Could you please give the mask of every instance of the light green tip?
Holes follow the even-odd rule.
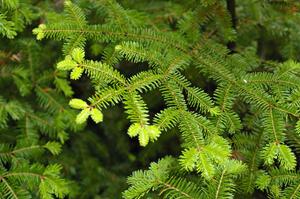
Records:
[[[88,118],[90,114],[91,113],[89,108],[87,108],[83,109],[77,116],[76,119],[76,123],[79,124],[83,124]]]
[[[91,111],[91,117],[95,123],[98,123],[103,121],[103,115],[101,111],[96,108],[93,108]]]
[[[73,3],[69,0],[67,0],[64,2],[65,6],[69,6]]]
[[[118,51],[122,49],[122,46],[120,45],[116,45],[115,48],[116,51]]]
[[[37,35],[37,40],[40,40],[44,38],[45,37],[44,30],[46,29],[46,25],[44,24],[40,24],[38,27],[32,30],[33,34]]]
[[[71,54],[73,59],[78,63],[82,63],[84,59],[85,55],[85,53],[83,49],[79,48],[75,48],[72,52],[72,54]]]
[[[69,103],[69,104],[72,108],[79,109],[83,109],[88,107],[88,104],[84,101],[80,99],[74,98],[75,99],[71,99]]]

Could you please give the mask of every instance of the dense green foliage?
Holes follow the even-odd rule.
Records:
[[[300,55],[300,2],[291,0],[187,0],[152,1],[142,0],[81,0],[75,1],[1,0],[0,5],[0,45],[0,198],[18,199],[37,198],[174,198],[216,199],[239,198],[276,198],[295,199],[300,198],[300,100]]]

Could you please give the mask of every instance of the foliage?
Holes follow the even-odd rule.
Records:
[[[62,198],[66,196],[73,198],[210,198],[233,198],[266,196],[272,198],[300,198],[299,162],[300,132],[299,114],[300,66],[298,62],[300,3],[292,0],[284,1],[200,0],[181,1],[81,0],[72,2],[68,0],[56,7],[47,1],[40,3],[33,1],[1,1],[0,31],[8,45],[1,50],[0,74],[1,90],[6,90],[0,97],[0,193],[6,198]],[[37,19],[33,32],[38,42],[26,34],[25,26]],[[25,34],[12,41],[18,45],[14,49],[10,40],[23,30]],[[127,189],[124,179],[133,169],[137,169],[127,179]],[[148,170],[141,170],[154,160]],[[53,158],[47,151],[56,156],[62,151],[62,155]],[[24,16],[16,16],[20,8]],[[19,54],[11,54],[11,49]],[[63,166],[64,172],[59,174]]]
[[[76,116],[75,112],[68,106],[66,97],[73,95],[72,89],[65,73],[58,71],[52,67],[52,59],[59,55],[56,53],[46,53],[57,47],[51,43],[47,43],[44,48],[39,44],[30,36],[15,37],[16,35],[24,30],[25,26],[31,23],[41,16],[42,12],[37,10],[32,1],[1,1],[0,5],[1,9],[0,22],[3,27],[0,31],[5,38],[1,39],[0,84],[1,93],[0,98],[0,192],[1,198],[30,198],[34,197],[51,199],[55,197],[62,198],[70,193],[70,181],[62,178],[61,174],[62,166],[51,161],[51,155],[58,155],[61,151],[62,144],[68,139],[68,135],[67,131],[75,131],[79,129],[79,125],[74,125],[73,121]]]

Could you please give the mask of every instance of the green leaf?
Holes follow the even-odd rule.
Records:
[[[206,179],[208,180],[212,178],[213,177],[215,173],[215,169],[213,165],[205,153],[199,153],[198,157],[199,157],[197,164],[197,170],[200,172],[202,172],[202,176]]]
[[[93,122],[98,123],[102,121],[103,121],[103,115],[101,111],[96,108],[93,108],[91,112],[91,118],[95,121]]]
[[[224,164],[225,161],[227,161],[231,153],[231,151],[229,143],[228,144],[227,140],[220,136],[214,136],[209,140],[209,144],[203,147],[203,149],[205,152],[210,158],[211,159],[220,164]]]
[[[225,169],[226,167],[226,172],[232,174],[237,175],[242,173],[246,171],[247,171],[247,167],[246,164],[245,164],[241,161],[233,159],[229,159],[224,163]]]
[[[289,147],[283,144],[279,144],[281,145],[278,145],[278,149],[279,153],[278,157],[280,162],[280,166],[281,166],[285,169],[290,170],[294,169],[296,166],[296,158],[294,154]]]
[[[212,116],[217,116],[221,114],[221,111],[219,107],[217,106],[210,108],[209,111]]]
[[[77,64],[76,62],[72,60],[70,56],[66,56],[65,60],[61,61],[57,64],[57,68],[60,70],[69,70],[74,68],[78,65]]]
[[[281,188],[277,185],[271,185],[270,190],[271,194],[272,192],[273,198],[279,198],[279,197],[281,194]],[[296,199],[295,197],[294,199]]]
[[[44,30],[46,29],[46,25],[45,24],[41,24],[38,26],[39,27],[32,30],[33,34],[37,35],[37,40],[40,40],[44,38],[45,37]]]
[[[191,87],[193,88],[188,88],[188,102],[190,105],[191,106],[196,108],[202,112],[205,113],[212,109],[213,107],[213,103],[209,96],[209,95],[199,88],[195,87]]]
[[[59,140],[63,145],[65,141],[68,140],[69,136],[68,135],[65,131],[61,131],[59,132],[58,132],[57,136]]]
[[[17,34],[16,30],[17,30],[15,22],[8,20],[7,19],[6,13],[0,13],[0,35],[1,33],[4,37],[5,36],[10,39],[13,39]],[[3,1],[2,2],[3,4]]]
[[[132,123],[128,130],[128,134],[130,137],[134,137],[138,135],[140,132],[142,128],[141,125],[142,124],[136,123],[133,124]]]
[[[138,139],[139,137],[139,142],[141,146],[145,147],[149,142],[149,136],[148,132],[145,128],[141,128],[143,129],[139,132],[139,136]]]
[[[43,177],[39,186],[39,192],[42,199],[53,199],[53,196],[56,196],[58,198],[63,198],[70,192],[68,184],[66,181],[60,178],[60,170],[63,168],[58,164],[54,164],[46,167],[45,171],[43,173]]]
[[[86,122],[86,121],[89,116],[91,112],[89,108],[86,108],[84,109],[78,114],[76,118],[76,122],[77,124],[81,124],[85,122]]]
[[[62,91],[65,95],[66,96],[68,97],[73,95],[72,87],[70,86],[70,82],[65,79],[59,78],[55,78],[55,83],[57,88]]]
[[[277,158],[278,152],[278,148],[276,143],[271,143],[269,144],[263,148],[262,154],[262,158],[265,160],[265,164],[268,165],[272,165],[274,162],[274,158]]]
[[[122,49],[122,45],[116,45],[115,48],[116,51],[120,51]]]
[[[78,63],[82,63],[84,61],[85,53],[83,49],[79,48],[75,48],[72,52],[72,58]]]
[[[196,163],[198,160],[198,153],[196,148],[188,148],[190,149],[185,149],[180,157],[179,161],[181,166],[188,171],[193,171],[196,165]]]
[[[80,99],[74,98],[75,99],[71,99],[69,103],[69,104],[72,108],[79,109],[83,109],[88,107],[88,104],[84,101]]]
[[[147,132],[149,136],[150,141],[152,141],[152,142],[156,140],[158,140],[156,139],[160,136],[161,132],[158,128],[157,126],[153,125],[149,126],[147,126],[145,127]]]
[[[67,6],[73,5],[71,4],[73,3],[69,0],[65,0],[64,4]]]
[[[7,113],[15,120],[19,120],[20,119],[24,116],[25,110],[23,109],[24,107],[20,102],[13,100],[10,101],[10,102],[6,104],[5,108]]]
[[[83,68],[79,67],[75,67],[72,71],[70,75],[70,78],[76,80],[80,78],[84,70]]]
[[[61,151],[61,144],[57,142],[48,142],[43,146],[50,151],[53,155],[58,155]]]
[[[256,182],[255,182],[257,187],[261,190],[263,190],[267,188],[271,182],[271,177],[268,175],[264,173],[263,173],[261,174],[260,174],[256,180]]]

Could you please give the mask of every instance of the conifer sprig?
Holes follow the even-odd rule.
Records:
[[[36,69],[17,68],[1,70],[4,74],[7,70],[22,96],[34,95],[38,103],[38,109],[30,102],[19,100],[10,100],[9,96],[3,95],[0,99],[0,127],[6,128],[13,120],[25,128],[25,132],[36,129],[19,138],[17,142],[10,145],[0,145],[0,160],[4,163],[12,162],[12,167],[0,165],[0,194],[2,190],[8,197],[15,198],[19,195],[25,197],[29,190],[19,190],[18,185],[24,182],[18,177],[10,179],[12,173],[17,176],[14,166],[16,160],[25,160],[46,149],[56,156],[60,151],[60,144],[55,141],[41,143],[37,131],[63,143],[67,129],[77,130],[78,124],[85,124],[89,117],[96,123],[106,122],[105,110],[120,103],[130,122],[127,132],[129,137],[137,137],[140,146],[147,147],[155,146],[163,131],[166,135],[171,129],[180,136],[181,152],[178,158],[167,157],[151,164],[148,171],[135,171],[128,179],[129,187],[123,194],[124,198],[160,197],[165,198],[228,198],[250,196],[257,189],[264,191],[272,198],[298,198],[300,189],[295,152],[299,152],[299,104],[299,62],[289,60],[282,63],[270,62],[265,58],[279,54],[280,60],[287,58],[300,59],[295,53],[300,48],[297,44],[299,16],[295,13],[299,8],[299,4],[292,2],[257,1],[253,2],[236,1],[239,9],[232,9],[235,1],[226,1],[206,0],[187,2],[185,6],[175,2],[159,2],[152,7],[143,1],[134,4],[130,1],[118,2],[114,0],[88,1],[90,13],[68,0],[64,4],[64,12],[57,15],[61,18],[40,24],[33,32],[37,39],[59,40],[63,42],[62,57],[58,62],[54,73],[45,70],[45,77],[39,78],[31,72]],[[53,194],[60,199],[68,193],[68,184],[59,177],[60,165],[50,165],[28,175],[33,177],[34,185],[39,186],[40,197],[51,198]],[[86,77],[90,79],[94,94],[86,99],[75,98],[66,100],[62,96],[72,97],[73,92],[66,77],[70,72],[70,79],[83,83]],[[6,38],[13,38],[20,29],[15,21],[4,11],[0,16],[3,27],[0,32]],[[153,108],[146,97],[156,91],[164,105]],[[266,37],[275,39],[281,45],[279,50],[266,51]],[[19,3],[15,1],[3,1],[1,9],[10,11],[18,8]],[[124,72],[128,62],[137,67],[129,73]],[[23,163],[25,170],[30,171],[32,164]],[[135,8],[143,5],[145,12],[138,12]],[[236,25],[236,11],[242,19]],[[53,80],[55,87],[49,82]],[[46,110],[46,114],[39,110]]]

